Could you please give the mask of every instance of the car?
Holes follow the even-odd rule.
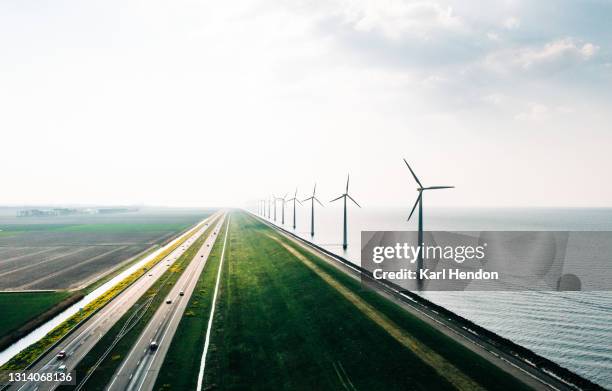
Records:
[[[207,244],[207,247],[210,247],[210,244]]]
[[[182,289],[179,293],[180,296],[184,296],[184,292]]]
[[[65,350],[61,350],[57,355],[57,359],[61,360],[67,357],[66,351]]]
[[[152,341],[149,346],[150,351],[153,351],[157,350],[158,346],[158,343],[156,341]]]
[[[149,276],[153,276],[153,274],[151,273],[149,273]]]
[[[166,299],[166,304],[171,304],[172,302],[171,298],[170,300],[169,298],[167,301]]]
[[[65,364],[60,365],[57,369],[60,372],[66,372],[67,368]]]
[[[201,255],[201,259],[202,258],[205,256]]]

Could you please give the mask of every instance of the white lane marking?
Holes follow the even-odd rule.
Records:
[[[205,362],[207,353],[209,346],[210,340],[210,336],[212,325],[216,304],[217,295],[220,281],[224,258],[230,223],[231,217],[230,215],[228,219],[224,241],[215,287],[211,309],[208,322],[206,335],[203,354],[202,355],[198,377],[197,386],[197,391],[201,391],[205,367]]]

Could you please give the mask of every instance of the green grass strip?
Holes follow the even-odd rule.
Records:
[[[204,388],[227,390],[313,389],[322,390],[380,389],[389,390],[448,390],[456,388],[413,350],[406,347],[320,276],[269,235],[275,236],[307,258],[343,286],[430,349],[438,354],[485,389],[516,390],[528,389],[524,384],[376,292],[362,286],[360,282],[248,215],[238,213],[233,215],[217,312],[213,324]]]

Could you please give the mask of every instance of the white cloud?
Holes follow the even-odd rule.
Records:
[[[541,103],[530,103],[526,111],[518,113],[515,117],[515,119],[523,121],[540,121],[549,119],[555,116],[569,115],[573,114],[577,111],[572,107],[562,105],[556,106],[551,107]]]
[[[505,102],[506,98],[503,94],[498,93],[494,93],[485,96],[481,99],[485,102],[495,105],[500,105]]]
[[[346,2],[342,10],[345,21],[358,31],[369,32],[378,31],[388,38],[397,39],[407,35],[415,35],[425,37],[438,30],[453,30],[463,28],[463,22],[453,11],[451,7],[441,5],[435,2],[423,1],[411,2],[400,0],[363,0]]]
[[[499,41],[500,38],[498,34],[493,32],[488,32],[486,35],[489,40],[494,41]]]
[[[515,17],[509,17],[505,19],[503,23],[504,28],[505,28],[509,30],[517,29],[520,27],[521,23],[519,19]]]
[[[527,111],[519,113],[514,117],[518,120],[522,120],[537,121],[549,118],[550,113],[550,109],[545,105],[538,103],[531,103]]]
[[[553,41],[546,44],[542,47],[520,47],[516,48],[499,50],[488,55],[485,59],[484,63],[486,68],[496,71],[503,72],[518,70],[541,70],[548,71],[562,68],[589,60],[597,53],[599,47],[591,43],[579,43],[573,39],[568,38]]]

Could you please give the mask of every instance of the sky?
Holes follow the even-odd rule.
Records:
[[[297,191],[305,199],[316,181],[317,192],[324,201],[342,194],[348,172],[351,176],[351,193],[364,206],[412,206],[416,185],[401,159],[407,158],[424,185],[456,185],[456,190],[428,193],[428,204],[436,206],[533,206],[612,207],[612,153],[612,87],[612,4],[608,1],[406,1],[398,0],[258,1],[40,1],[6,0],[0,2],[0,205],[73,204],[200,206],[245,206],[255,199]]]

